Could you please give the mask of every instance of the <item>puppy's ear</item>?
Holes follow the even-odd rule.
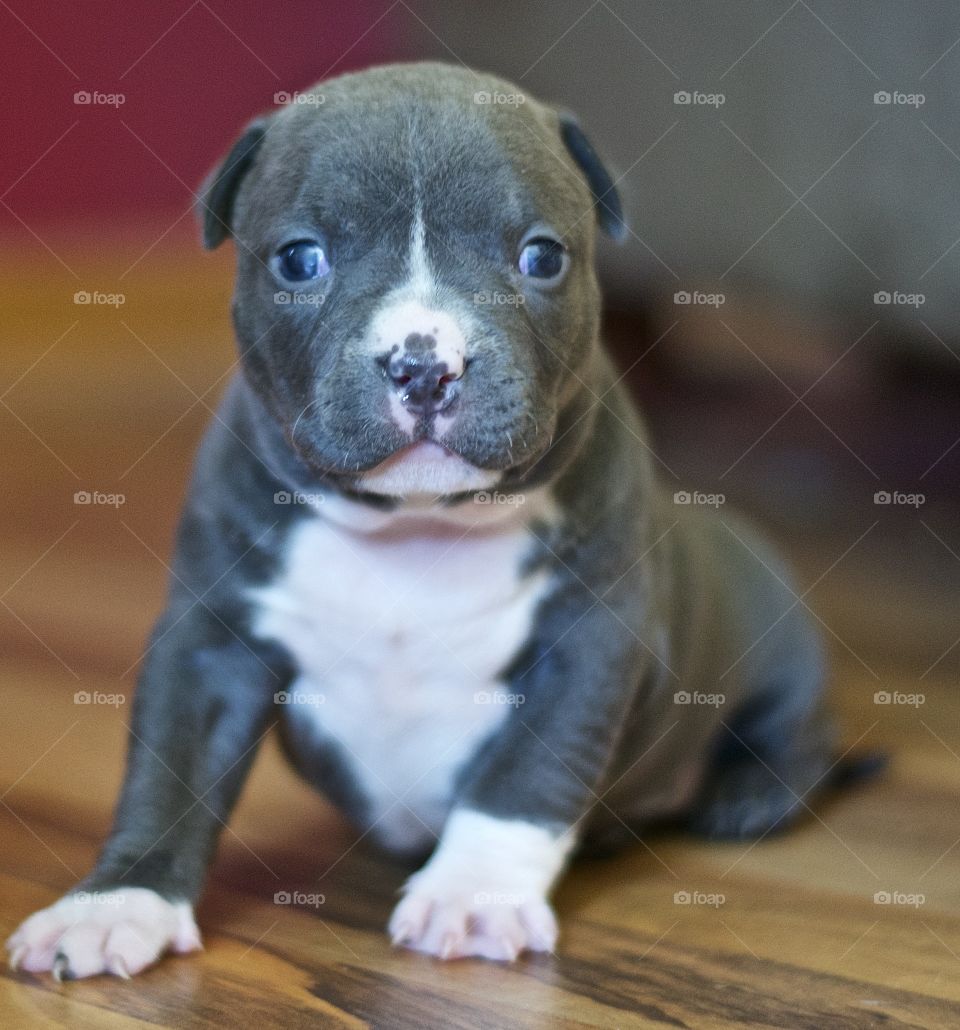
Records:
[[[267,130],[268,120],[264,118],[252,122],[233,146],[221,164],[210,173],[201,187],[198,211],[202,233],[202,241],[205,248],[212,249],[216,247],[233,232],[232,223],[234,200],[241,181],[252,165]]]
[[[603,231],[616,240],[621,241],[626,237],[627,229],[620,198],[610,174],[574,117],[568,113],[560,113],[560,134],[567,149],[584,174],[594,197],[598,223]]]

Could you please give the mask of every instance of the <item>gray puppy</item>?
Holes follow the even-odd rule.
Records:
[[[163,953],[200,947],[193,911],[219,830],[228,818],[262,735],[276,722],[295,767],[386,849],[431,857],[409,881],[389,924],[394,941],[435,955],[511,959],[525,949],[552,950],[558,930],[547,898],[575,846],[627,840],[654,819],[679,818],[712,837],[751,838],[784,826],[832,766],[832,734],[823,710],[821,648],[777,558],[745,526],[674,504],[655,479],[641,421],[600,344],[600,294],[594,267],[595,225],[616,238],[626,232],[614,183],[575,121],[495,78],[438,63],[382,67],[327,82],[250,126],[203,189],[203,238],[208,248],[234,236],[239,264],[233,310],[242,366],[203,442],[179,532],[168,606],[155,628],[135,699],[128,767],[113,829],[92,875],[61,901],[29,918],[9,940],[13,965],[66,977],[136,973]]]

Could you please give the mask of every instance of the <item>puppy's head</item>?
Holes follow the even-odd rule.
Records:
[[[597,343],[600,306],[593,259],[595,223],[617,238],[625,230],[614,184],[575,122],[499,80],[437,63],[381,67],[323,83],[274,114],[252,123],[204,186],[201,209],[205,246],[214,247],[232,235],[239,266],[232,309],[245,373],[299,456],[312,470],[350,489],[396,496],[461,493],[528,476],[567,428]]]

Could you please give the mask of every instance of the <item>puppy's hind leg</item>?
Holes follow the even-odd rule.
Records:
[[[688,826],[693,832],[717,840],[748,840],[785,830],[804,813],[814,790],[833,784],[834,730],[829,716],[819,702],[807,711],[796,711],[797,687],[781,685],[752,697],[730,721],[724,720],[702,786],[692,808]]]

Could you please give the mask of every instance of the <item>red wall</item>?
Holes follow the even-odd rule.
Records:
[[[249,117],[270,107],[275,93],[304,87],[325,74],[403,56],[393,18],[369,29],[391,5],[380,0],[343,0],[339,3],[287,0],[272,5],[261,0],[67,0],[5,0],[0,6],[0,66],[4,88],[0,116],[0,230],[6,238],[27,232],[17,217],[33,227],[95,220],[104,223],[167,217],[185,210],[199,181]],[[123,93],[122,106],[75,104],[75,92]]]

